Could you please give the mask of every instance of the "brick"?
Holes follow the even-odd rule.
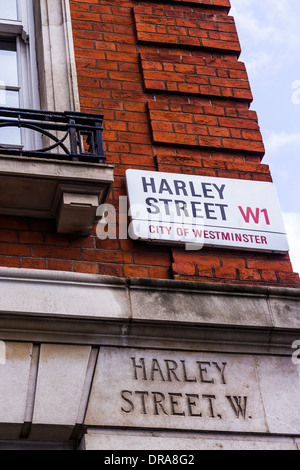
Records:
[[[246,267],[246,260],[243,258],[232,257],[228,257],[222,256],[222,266],[226,268],[230,268],[228,267],[234,268],[238,268],[245,269]]]
[[[66,260],[66,259],[73,260],[77,260],[81,259],[81,250],[78,248],[73,248],[53,246],[33,246],[33,256],[39,258],[55,259]]]
[[[148,276],[148,272],[147,267],[135,266],[126,265],[125,267],[124,265],[124,273],[125,277],[137,277],[147,278]]]
[[[213,272],[211,267],[197,266],[198,276],[198,277],[209,278],[213,278],[214,276]]]
[[[48,268],[49,270],[62,271],[72,272],[73,270],[73,266],[71,261],[67,260],[49,260],[48,263]]]
[[[0,215],[0,229],[21,230],[28,230],[29,226],[29,220],[25,218],[18,217],[6,216]]]
[[[168,268],[154,267],[150,267],[148,268],[149,276],[150,278],[157,279],[169,279],[170,275],[169,270]]]
[[[219,268],[215,268],[215,275],[217,278],[226,279],[236,279],[237,277],[237,270],[233,267],[221,267]]]
[[[192,276],[195,276],[196,274],[196,264],[194,263],[189,263],[185,262],[187,263],[173,263],[172,265],[173,273],[176,274]]]
[[[21,262],[20,258],[16,257],[0,256],[0,266],[5,267],[9,267],[20,268],[21,266]]]
[[[0,230],[0,242],[11,242],[15,243],[18,242],[18,232],[14,230]],[[21,233],[22,235],[22,232]]]
[[[0,255],[7,255],[18,256],[23,257],[21,256],[30,257],[31,255],[31,247],[28,245],[17,244],[11,243],[0,243]]]
[[[99,274],[103,275],[112,276],[122,277],[123,275],[123,271],[122,266],[118,265],[109,264],[105,264],[103,265],[99,264],[98,266]]]
[[[185,264],[186,263],[197,263],[198,266],[215,266],[219,267],[220,265],[220,260],[219,256],[215,255],[211,255],[205,254],[201,251],[200,253],[196,251],[197,252],[175,252],[173,249],[173,256],[174,262],[179,263]]]
[[[258,270],[252,269],[239,269],[239,279],[242,281],[246,281],[244,280],[250,281],[248,280],[257,281],[261,281],[262,279],[261,274]]]
[[[290,272],[292,271],[292,265],[290,261],[288,260],[281,261],[281,260],[259,259],[251,259],[247,260],[247,267],[251,269],[265,269],[277,271]]]
[[[21,243],[36,244],[43,244],[44,242],[44,237],[42,233],[40,232],[26,231],[22,231],[24,232],[20,232],[19,236],[20,240]],[[1,238],[1,233],[0,235],[0,240]]]
[[[22,268],[27,269],[47,269],[47,264],[46,260],[34,259],[27,258],[21,260],[22,264]]]
[[[168,254],[164,254],[152,253],[151,254],[145,253],[138,253],[133,255],[133,259],[135,264],[141,264],[151,266],[169,266],[170,262],[170,257]]]
[[[277,273],[279,281],[279,282],[283,284],[291,285],[292,288],[294,286],[299,288],[300,282],[299,274],[290,272],[279,272]]]
[[[148,105],[150,122],[152,130],[153,141],[156,143],[170,143],[197,147],[220,148],[227,150],[241,150],[255,154],[264,155],[264,147],[262,138],[255,115],[247,114],[247,119],[237,118],[223,118],[222,116],[228,109],[219,109],[212,105],[211,110],[208,106],[199,106],[196,111],[194,106],[184,105],[177,105],[182,111],[174,112],[170,110],[171,106],[168,102],[163,103],[149,102]],[[228,138],[231,127],[235,130],[238,127],[244,131],[243,139],[236,139]],[[167,129],[164,127],[164,122],[168,122]],[[205,111],[210,111],[208,116]],[[258,132],[253,133],[254,128]],[[211,136],[206,136],[208,132]],[[252,116],[253,120],[248,119]]]
[[[56,223],[54,220],[40,219],[30,219],[29,223],[30,227],[29,226],[30,230],[35,231],[42,232],[55,233],[56,231]]]
[[[179,8],[175,10],[162,9],[158,6],[146,10],[142,7],[134,7],[134,18],[138,41],[145,43],[161,43],[165,44],[199,48],[203,47],[221,51],[229,51],[238,56],[241,51],[237,34],[231,17],[217,12],[213,15],[208,12],[202,11],[199,19],[197,12],[189,13],[189,10]],[[161,24],[165,26],[163,33],[159,33]]]
[[[85,249],[87,250],[83,250],[83,260],[88,261],[100,262],[107,263],[111,262],[112,263],[130,263],[132,262],[132,258],[130,253],[126,253],[121,251],[107,250],[106,251],[102,250],[91,250]]]
[[[262,277],[262,279],[265,281],[277,283],[278,282],[277,277],[275,272],[271,270],[263,270],[261,271]]]
[[[75,262],[74,262],[73,264],[73,268],[74,272],[77,272],[91,274],[98,274],[98,264],[96,263]]]
[[[230,1],[228,0],[172,0],[171,4],[172,3],[185,4],[185,3],[198,5],[217,8],[215,7],[220,7],[226,11],[228,12],[230,9]],[[146,1],[148,0],[143,0]]]
[[[231,61],[222,59],[215,59],[207,57],[203,57],[203,66],[199,67],[199,57],[193,57],[182,55],[154,53],[141,53],[141,64],[143,75],[145,90],[158,90],[162,91],[171,89],[180,93],[184,93],[213,96],[228,96],[239,99],[244,99],[251,103],[252,96],[248,79],[244,64],[238,63],[242,70],[236,70],[237,64],[236,59]],[[222,75],[227,78],[220,78],[215,76]],[[185,63],[188,57],[189,63]],[[229,76],[235,77],[229,79]],[[165,72],[168,68],[169,72]]]
[[[51,234],[45,234],[45,243],[46,245],[65,246],[69,246],[70,244],[70,236],[65,234],[61,234],[55,233],[54,234],[50,233]]]

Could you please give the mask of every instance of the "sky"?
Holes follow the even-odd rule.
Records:
[[[300,272],[300,26],[300,0],[231,0],[232,7],[230,13],[235,19],[242,49],[240,60],[245,62],[254,98],[251,108],[257,112],[266,150],[263,163],[268,164],[277,190],[290,245],[290,254],[295,272]]]

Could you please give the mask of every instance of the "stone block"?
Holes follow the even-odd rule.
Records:
[[[109,426],[168,429],[263,433],[267,431],[262,401],[256,374],[255,362],[253,356],[210,353],[198,353],[174,351],[110,348],[101,348],[90,397],[85,424],[89,426]]]
[[[98,450],[113,451],[117,449],[120,451],[139,450],[148,451],[159,450],[166,451],[170,450],[182,453],[187,456],[187,462],[193,461],[192,454],[188,452],[204,450],[282,450],[297,450],[297,445],[292,438],[277,437],[269,437],[233,435],[207,434],[181,434],[180,437],[167,433],[162,432],[158,433],[128,432],[120,434],[116,431],[107,432],[103,431],[88,430],[88,433],[83,437],[80,450]],[[140,458],[145,459],[145,463],[155,464],[155,454],[150,458],[151,453]],[[106,454],[108,458],[115,459],[118,455],[112,453],[111,455]]]
[[[31,361],[32,347],[32,343],[23,343],[5,342],[5,361],[1,361],[0,368],[0,423],[23,424],[25,416]]]
[[[91,348],[87,346],[59,345],[53,345],[43,344],[41,348],[33,419],[33,424],[39,424],[71,426],[76,424],[77,417],[80,405],[87,369]]]

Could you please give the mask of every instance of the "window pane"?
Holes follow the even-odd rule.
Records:
[[[16,41],[14,38],[1,38],[0,41],[0,106],[18,108],[19,106],[19,94],[18,85],[19,85],[17,60]],[[21,132],[19,128],[13,127],[0,128],[0,145],[5,144],[14,146],[17,145],[21,145]],[[2,1],[0,0],[0,6]],[[13,89],[15,87],[18,89]]]
[[[18,72],[17,54],[16,47],[16,43],[15,39],[8,39],[2,38],[0,41],[0,65],[1,63],[0,72],[0,80],[1,86],[10,86],[10,87],[19,85]]]
[[[8,90],[4,88],[2,88],[0,83],[0,106],[5,107],[19,108],[19,92],[17,91]]]
[[[1,146],[2,145],[9,146],[13,147],[22,145],[21,144],[21,134],[20,129],[13,127],[8,127],[4,128],[0,128],[0,148]]]
[[[17,5],[17,0],[0,0],[0,19],[17,20],[18,20]]]
[[[1,128],[0,126],[0,144],[9,145],[13,147],[17,145],[21,145],[21,132],[19,128],[15,127],[7,127]],[[7,90],[0,87],[0,106],[7,107],[19,108],[19,91]]]

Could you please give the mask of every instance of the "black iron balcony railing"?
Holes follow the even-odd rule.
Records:
[[[30,157],[34,156],[64,160],[83,161],[106,163],[103,149],[102,130],[103,115],[97,114],[90,114],[79,112],[50,112],[22,109],[8,108],[0,107],[0,130],[4,128],[13,127],[21,129],[20,133],[29,132],[36,132],[41,135],[40,142],[42,143],[41,148],[35,149],[27,149],[21,145],[7,144],[0,144],[0,154],[10,154]]]

